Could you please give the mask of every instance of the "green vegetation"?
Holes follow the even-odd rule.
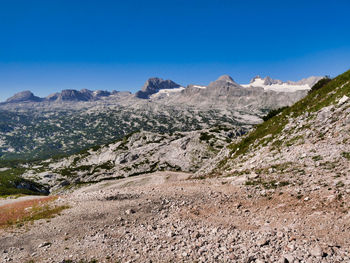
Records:
[[[343,157],[349,160],[350,160],[350,152],[342,152],[341,156],[342,154],[342,158]]]
[[[324,78],[320,80],[311,88],[310,93],[320,89],[323,87],[332,80],[329,76],[325,76]]]
[[[263,179],[260,179],[256,180],[249,180],[245,182],[245,185],[248,186],[257,186],[261,185],[263,188],[268,189],[275,189],[278,187],[283,187],[289,185],[289,182],[285,181],[278,182],[275,180],[267,181],[261,180]]]
[[[200,135],[199,139],[201,140],[199,141],[204,141],[208,143],[209,143],[209,140],[215,138],[215,136],[206,132],[202,132]]]
[[[44,190],[43,186],[39,184],[22,178],[21,176],[25,169],[23,168],[13,168],[8,170],[2,171],[0,173],[0,197],[3,196],[23,194],[32,195],[42,195],[42,193],[38,191],[40,190]],[[25,189],[20,186],[22,185],[26,185],[30,186],[29,189]]]
[[[48,219],[52,218],[63,210],[70,207],[66,205],[58,206],[54,204],[49,204],[58,198],[54,196],[50,196],[39,199],[28,200],[6,205],[0,207],[0,227],[8,227],[14,225],[18,227],[22,226],[27,222],[32,222],[36,220],[44,219]]]
[[[114,166],[115,165],[111,162],[109,161],[107,162],[96,166],[90,165],[82,165],[75,167],[67,167],[63,169],[55,171],[60,174],[67,177],[71,177],[76,175],[80,172],[87,173],[85,174],[91,175],[98,171],[102,169],[105,170],[109,170],[113,168]]]
[[[30,215],[25,217],[19,221],[17,219],[16,224],[20,223],[18,222],[23,222],[23,223],[27,222],[31,222],[42,219],[48,219],[52,218],[56,215],[60,213],[64,210],[70,208],[68,205],[64,205],[60,206],[52,207],[48,205],[46,205],[42,207],[33,207]]]
[[[200,111],[188,108],[184,109],[178,109],[171,106],[164,105],[161,112],[154,111],[147,109],[138,109],[119,105],[115,108],[109,108],[105,111],[93,111],[88,113],[84,110],[79,110],[61,109],[53,111],[49,110],[44,112],[35,108],[19,112],[12,112],[4,110],[0,110],[0,134],[7,145],[0,146],[0,160],[11,160],[22,159],[28,161],[51,158],[56,155],[58,158],[77,153],[82,150],[92,147],[96,150],[100,149],[98,145],[103,145],[123,139],[128,134],[142,130],[159,133],[171,133],[198,130],[205,128],[209,124],[212,126],[218,123],[224,123],[235,127],[239,126],[239,122],[229,114],[224,114],[219,110]],[[219,129],[227,130],[227,128],[219,126]],[[124,143],[120,146],[127,146]]]
[[[303,144],[304,142],[304,137],[301,135],[297,136],[296,136],[286,142],[286,145],[289,146],[300,144]]]
[[[271,110],[267,115],[263,117],[263,120],[266,121],[277,115],[283,111],[285,109],[289,107],[287,105],[286,107],[282,107],[277,109]]]
[[[313,156],[312,159],[314,161],[319,161],[323,159],[323,157],[319,155],[315,155],[317,156]]]

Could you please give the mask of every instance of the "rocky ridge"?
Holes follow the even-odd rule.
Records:
[[[214,128],[205,130],[181,133],[179,132],[172,134],[160,134],[148,132],[138,132],[125,137],[121,140],[98,147],[94,147],[68,157],[57,159],[50,159],[38,162],[28,163],[24,164],[25,170],[22,175],[23,178],[34,181],[48,188],[53,192],[57,190],[62,191],[66,186],[99,181],[116,178],[121,178],[165,170],[170,171],[193,172],[197,171],[205,162],[212,158],[226,145],[234,139],[242,135],[247,130],[221,126]]]

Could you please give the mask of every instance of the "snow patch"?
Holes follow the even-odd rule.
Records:
[[[162,89],[160,90],[156,93],[152,95],[152,97],[156,97],[164,95],[168,96],[172,93],[175,93],[180,92],[186,88],[182,87],[178,87],[180,88],[166,89]]]
[[[264,88],[264,91],[268,91],[285,92],[293,92],[301,90],[309,90],[312,88],[307,84],[299,85],[286,83],[276,84],[272,84],[268,85],[264,84],[264,79],[260,78],[255,78],[254,81],[248,84],[242,84],[241,86],[246,88],[251,87],[260,87]]]
[[[192,87],[200,89],[206,89],[207,87],[206,86],[194,85]]]

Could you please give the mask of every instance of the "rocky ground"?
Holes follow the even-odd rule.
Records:
[[[256,185],[246,185],[248,177],[228,177],[200,180],[188,179],[191,174],[167,172],[158,173],[105,182],[81,188],[57,200],[58,203],[68,203],[71,207],[52,220],[41,220],[21,228],[0,230],[0,262],[78,262],[83,259],[88,262],[95,258],[99,262],[350,262],[350,256],[350,214],[347,206],[349,198],[345,191],[340,199],[335,191],[320,187],[309,192],[307,196],[296,195],[296,185],[281,185],[262,190]],[[255,180],[257,175],[252,174]]]

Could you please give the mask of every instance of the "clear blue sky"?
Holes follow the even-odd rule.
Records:
[[[79,89],[129,90],[134,91],[140,88],[146,79],[153,76],[171,79],[183,85],[192,83],[205,84],[223,74],[229,74],[239,83],[248,82],[255,74],[266,75],[284,80],[297,80],[310,75],[329,75],[334,76],[350,68],[350,1],[346,0],[321,1],[307,0],[284,1],[214,0],[136,1],[78,0],[0,0],[0,102],[16,92],[29,89],[39,96],[45,96],[53,92],[68,88]]]

